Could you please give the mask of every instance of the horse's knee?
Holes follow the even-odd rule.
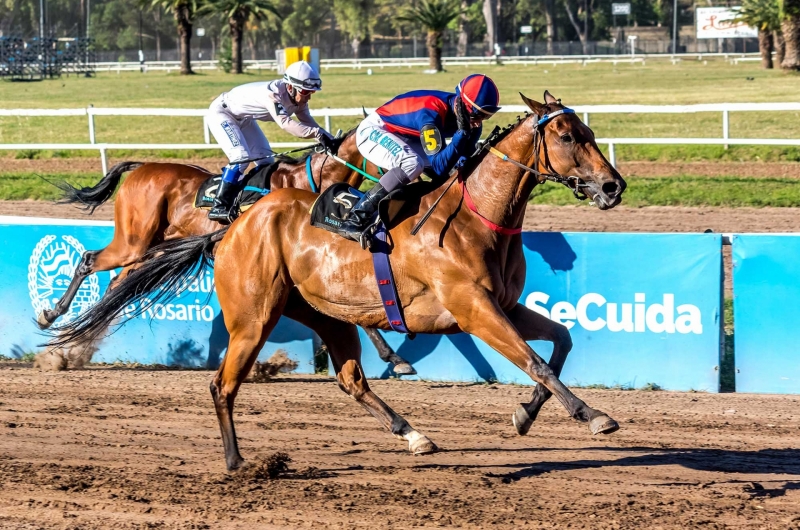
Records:
[[[573,344],[570,332],[564,325],[560,324],[556,324],[553,343],[557,345],[561,352],[566,354],[571,351]]]
[[[367,381],[359,364],[353,359],[346,361],[337,375],[338,384],[341,389],[355,399],[360,400],[365,393],[369,391],[369,387]]]

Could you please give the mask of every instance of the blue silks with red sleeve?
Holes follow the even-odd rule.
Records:
[[[429,162],[434,172],[441,176],[446,176],[462,156],[468,156],[473,151],[482,131],[482,127],[477,127],[468,135],[458,130],[453,105],[454,93],[431,90],[419,90],[401,94],[377,109],[376,113],[382,117],[386,130],[418,142],[425,126],[434,125],[444,138],[451,138],[451,143],[433,155],[428,155]]]

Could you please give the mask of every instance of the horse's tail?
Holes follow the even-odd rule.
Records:
[[[98,339],[124,309],[126,319],[135,318],[157,303],[165,303],[182,293],[194,280],[199,278],[212,261],[214,245],[223,238],[229,227],[205,235],[188,237],[165,242],[151,248],[135,265],[131,272],[107,291],[100,301],[69,323],[52,328],[53,337],[46,346],[61,347],[71,343]],[[132,305],[136,309],[126,310]]]
[[[82,209],[92,214],[95,209],[110,199],[117,187],[124,173],[131,171],[138,168],[144,164],[143,162],[126,161],[113,166],[99,182],[94,187],[84,187],[79,189],[74,187],[65,181],[57,181],[52,183],[64,193],[58,204],[70,204],[74,203],[83,204]]]

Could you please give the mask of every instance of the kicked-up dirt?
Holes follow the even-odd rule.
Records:
[[[375,380],[372,389],[443,450],[423,458],[408,455],[405,442],[393,438],[327,377],[279,376],[268,383],[242,385],[235,414],[242,453],[252,466],[233,474],[225,472],[220,436],[208,389],[211,372],[99,369],[51,373],[9,363],[0,367],[0,528],[370,528],[451,527],[476,528],[800,528],[800,419],[796,414],[797,396],[650,392],[574,389],[578,396],[619,420],[621,430],[609,436],[592,436],[586,425],[572,421],[557,401],[548,402],[528,436],[517,437],[510,420],[517,403],[527,400],[531,389],[519,386]],[[292,460],[281,470],[282,454]]]

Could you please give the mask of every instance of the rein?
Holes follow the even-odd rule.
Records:
[[[508,162],[532,174],[537,177],[540,184],[549,181],[564,185],[572,191],[573,195],[579,200],[585,200],[589,197],[580,189],[589,186],[581,182],[579,177],[575,176],[562,176],[546,163],[546,167],[549,167],[550,172],[542,172],[515,160],[491,145],[488,149],[490,153],[504,161]],[[533,128],[534,132],[534,154],[533,159],[538,168],[539,152],[542,147],[546,147],[544,143],[544,132],[541,128],[554,118],[562,114],[574,114],[574,110],[569,108],[565,108],[545,115],[537,121]]]
[[[569,188],[577,199],[584,200],[588,198],[580,189],[589,185],[581,182],[578,176],[564,176],[555,171],[546,162],[546,167],[550,168],[551,172],[542,172],[513,159],[489,144],[496,129],[483,145],[488,147],[488,152],[502,160],[510,163],[537,177],[540,184],[549,181],[562,184]],[[506,227],[496,224],[479,213],[476,206],[469,193],[466,183],[466,179],[459,171],[458,180],[462,189],[465,205],[480,219],[482,223],[493,231],[502,235],[516,235],[522,232],[522,227],[512,228]],[[554,118],[562,114],[574,114],[574,109],[564,108],[542,116],[533,127],[534,135],[534,148],[533,159],[538,167],[540,149],[547,146],[544,143],[544,132],[541,128]]]

